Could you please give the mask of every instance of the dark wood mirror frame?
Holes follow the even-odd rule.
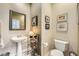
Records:
[[[26,15],[15,11],[9,10],[9,30],[26,30]],[[23,25],[21,21],[22,19],[17,20],[19,21],[19,23],[17,26],[22,27],[17,29],[16,25],[15,26],[14,28],[12,28],[12,21],[13,21],[13,17],[14,17],[13,15],[14,12],[18,17],[17,18],[19,17],[20,18],[21,15],[23,16]],[[15,19],[16,21],[17,19]],[[20,15],[20,16],[17,15]],[[16,18],[16,17],[15,17]],[[17,24],[17,23],[16,24]]]

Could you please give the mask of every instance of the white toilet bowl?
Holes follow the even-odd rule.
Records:
[[[50,51],[50,56],[64,56],[63,52],[56,49],[54,49]]]
[[[60,40],[55,40],[55,49],[52,49],[49,53],[50,56],[64,56],[64,53],[62,52],[67,51],[68,51],[68,42],[67,42]]]

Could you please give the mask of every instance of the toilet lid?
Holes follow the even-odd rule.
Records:
[[[60,51],[56,49],[52,50],[51,49],[50,55],[53,56],[64,56],[63,52]]]

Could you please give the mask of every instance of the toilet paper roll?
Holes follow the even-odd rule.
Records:
[[[43,42],[43,45],[45,48],[48,47],[48,43],[47,42]]]

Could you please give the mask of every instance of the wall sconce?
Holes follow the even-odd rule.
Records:
[[[32,26],[32,31],[36,34],[38,34],[38,28],[39,27],[35,26],[33,28]]]
[[[29,36],[33,36],[37,34],[38,34],[38,29],[35,25],[33,28],[32,26],[32,30],[29,32]]]
[[[32,32],[31,30],[29,33],[29,36],[33,36],[34,34],[33,30]]]

